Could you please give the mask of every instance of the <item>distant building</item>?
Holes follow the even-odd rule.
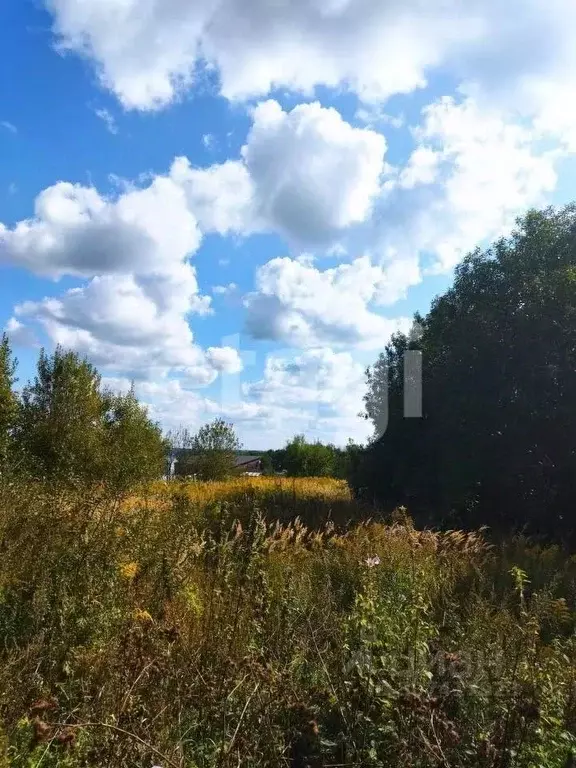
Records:
[[[259,476],[263,474],[262,458],[258,455],[250,455],[236,454],[234,461],[234,468],[237,474],[248,476]],[[188,449],[178,449],[176,452],[167,457],[167,472],[166,479],[170,479],[175,477],[177,473],[177,463],[187,460],[185,459],[193,453]]]
[[[256,455],[237,455],[235,458],[235,469],[240,474],[251,476],[260,476],[262,473],[262,460],[260,456]]]

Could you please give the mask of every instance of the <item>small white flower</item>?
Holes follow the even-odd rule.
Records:
[[[379,557],[380,556],[375,555],[377,556],[370,557],[365,560],[365,564],[369,567],[371,568],[380,565],[381,561]]]

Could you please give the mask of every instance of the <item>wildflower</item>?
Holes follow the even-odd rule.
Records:
[[[34,702],[30,707],[31,714],[35,716],[44,714],[48,711],[53,711],[58,709],[58,703],[55,697],[51,697],[47,699],[40,699]]]
[[[197,615],[201,615],[203,610],[201,597],[200,596],[199,591],[195,585],[189,585],[184,591],[185,598],[188,605],[193,612]]]
[[[52,730],[48,724],[37,716],[35,716],[31,721],[33,729],[33,741],[34,745],[50,741]]]
[[[364,561],[366,566],[370,568],[378,566],[381,562],[380,558],[376,555],[377,556],[369,557]]]
[[[56,741],[63,746],[68,748],[73,747],[76,740],[76,733],[72,728],[68,727],[62,730],[56,737]]]
[[[132,616],[134,620],[144,623],[149,623],[153,622],[152,616],[150,614],[147,610],[139,609],[140,608],[133,610]]]
[[[130,580],[134,579],[139,569],[138,563],[133,562],[121,564],[119,569],[121,576],[125,579]]]

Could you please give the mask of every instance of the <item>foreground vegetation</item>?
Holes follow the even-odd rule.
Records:
[[[558,547],[538,548],[519,538],[491,548],[478,533],[416,531],[400,509],[391,523],[365,522],[341,531],[330,521],[336,504],[342,521],[360,513],[340,482],[267,479],[229,484],[157,485],[125,502],[100,493],[57,492],[43,484],[4,481],[0,486],[0,712],[2,724],[0,765],[23,767],[171,766],[179,768],[237,766],[375,766],[446,767],[565,766],[576,741],[576,645],[572,607],[576,588],[576,562]],[[297,509],[310,512],[314,503],[313,525],[273,522]]]

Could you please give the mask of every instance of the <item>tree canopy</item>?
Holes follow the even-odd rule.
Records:
[[[330,446],[317,442],[307,442],[304,435],[296,435],[286,446],[284,450],[284,467],[288,475],[296,477],[301,476],[327,476],[333,473],[334,456]]]
[[[574,529],[576,484],[576,207],[530,213],[520,220],[513,234],[484,250],[477,249],[457,268],[453,287],[434,301],[426,318],[418,317],[419,334],[411,338],[396,335],[367,375],[366,416],[375,424],[375,438],[364,459],[362,476],[356,482],[369,495],[389,508],[402,503],[423,519],[439,522],[455,519],[461,524],[486,524],[497,528],[524,527],[534,531],[555,533]],[[407,349],[421,350],[423,365],[423,419],[403,417],[404,358]]]
[[[138,402],[133,390],[124,395],[111,392],[102,387],[100,375],[90,363],[73,352],[58,347],[50,356],[44,349],[39,355],[35,380],[25,386],[19,399],[10,387],[11,399],[5,394],[0,395],[1,401],[13,403],[9,410],[0,404],[0,414],[5,413],[4,421],[10,417],[13,425],[8,439],[16,447],[29,475],[55,482],[63,482],[81,487],[86,484],[103,483],[112,491],[122,491],[142,481],[160,477],[164,466],[165,446],[160,427],[149,419],[146,409]],[[9,346],[5,341],[0,359],[0,392],[7,388],[2,382],[14,379],[14,366],[10,363],[1,365]]]
[[[3,334],[0,338],[0,473],[7,466],[10,450],[11,438],[18,414],[18,401],[13,388],[15,383],[16,362],[13,358],[7,335]]]
[[[187,430],[179,430],[175,445],[175,452],[178,459],[175,469],[177,475],[183,476],[193,475],[202,480],[221,480],[232,474],[235,466],[236,453],[241,448],[241,444],[234,430],[233,425],[222,419],[218,418],[201,427],[196,434],[190,435]]]

